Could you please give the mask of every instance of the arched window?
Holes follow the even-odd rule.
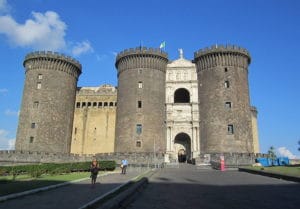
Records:
[[[181,89],[177,89],[175,92],[174,97],[174,103],[189,103],[190,101],[190,96],[189,91],[183,88],[179,88]]]

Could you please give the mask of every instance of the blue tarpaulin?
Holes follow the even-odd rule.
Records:
[[[286,157],[278,157],[280,158],[273,159],[273,160],[269,158],[258,158],[257,157],[256,162],[261,164],[261,165],[265,167],[272,166],[280,166],[289,165],[289,159]]]

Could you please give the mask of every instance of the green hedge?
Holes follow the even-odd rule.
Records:
[[[51,163],[35,164],[29,165],[7,166],[0,166],[0,175],[11,175],[15,176],[21,174],[29,174],[33,177],[36,178],[42,175],[43,174],[49,174],[53,175],[66,173],[75,172],[89,171],[91,162],[79,162],[77,163]],[[105,171],[113,171],[116,167],[116,162],[114,161],[99,161],[100,169],[100,170]]]

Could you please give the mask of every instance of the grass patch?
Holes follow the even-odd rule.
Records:
[[[255,170],[271,173],[274,173],[284,175],[298,177],[300,177],[300,166],[294,167],[287,166],[283,166],[265,167],[252,167],[248,166],[250,167],[246,167],[244,168]]]
[[[73,173],[58,175],[43,175],[38,178],[33,179],[33,178],[28,175],[18,175],[15,180],[13,180],[13,176],[1,176],[0,179],[0,196],[21,192],[38,188],[57,184],[71,181],[83,178],[88,177],[90,176],[90,172],[75,172],[77,173]]]

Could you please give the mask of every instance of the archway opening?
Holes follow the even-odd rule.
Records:
[[[177,89],[174,94],[174,103],[190,103],[190,95],[189,91],[183,88],[179,88],[181,89]]]
[[[180,133],[175,136],[174,144],[175,150],[178,156],[178,162],[181,163],[188,162],[191,158],[191,140],[189,136],[185,133]]]

